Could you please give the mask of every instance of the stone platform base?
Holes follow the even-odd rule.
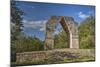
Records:
[[[55,62],[65,58],[65,59],[68,58],[74,58],[72,59],[77,58],[79,58],[83,56],[86,57],[84,56],[89,57],[95,57],[95,50],[93,49],[53,49],[55,50],[41,51],[37,51],[29,52],[17,53],[16,56],[17,54],[16,58],[16,62],[18,63],[29,62],[33,62],[44,61],[42,62],[46,61],[51,60],[49,61],[54,61]]]

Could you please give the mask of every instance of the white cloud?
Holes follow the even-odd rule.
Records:
[[[58,35],[61,31],[62,33],[62,27],[60,23],[59,22],[56,26],[55,30],[54,35]]]
[[[54,32],[54,35],[56,35],[60,33],[61,32],[57,30],[57,31]]]
[[[25,28],[30,28],[35,29],[41,31],[45,31],[45,27],[47,20],[43,20],[35,21],[31,21],[23,20],[23,24]]]
[[[84,19],[88,17],[90,16],[87,14],[82,13],[84,12],[79,12],[78,15],[79,18]]]
[[[45,25],[44,27],[42,27],[38,30],[42,31],[45,31],[46,29]]]

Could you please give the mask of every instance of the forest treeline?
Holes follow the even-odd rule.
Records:
[[[40,51],[44,49],[44,41],[42,41],[38,38],[36,36],[32,37],[26,36],[23,32],[23,28],[24,28],[22,20],[23,20],[24,11],[23,11],[16,7],[16,3],[12,1],[11,4],[11,52],[19,52],[34,51]],[[80,48],[82,49],[86,49],[95,48],[95,17],[93,16],[91,16],[87,18],[82,22],[80,24],[78,27],[79,32],[79,36]],[[54,47],[56,48],[54,49],[63,48],[67,48],[69,47],[68,42],[69,41],[68,37],[64,31],[61,32],[57,35],[55,35],[55,40],[54,38],[55,43]]]
[[[91,16],[89,17],[87,17],[84,21],[79,24],[81,25],[78,25],[79,41],[79,44],[81,45],[79,45],[81,49],[88,49],[95,48],[95,17]],[[66,48],[67,47],[68,49],[69,46],[68,41],[69,43],[69,39],[67,35],[69,34],[65,34],[67,33],[63,30],[63,31],[59,33],[59,34],[55,36],[55,48]]]

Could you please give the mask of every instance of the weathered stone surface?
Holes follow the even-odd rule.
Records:
[[[17,59],[16,62],[20,63],[27,62],[31,62],[44,61],[46,62],[46,59],[51,58],[49,59],[59,58],[60,55],[63,59],[64,57],[69,58],[78,58],[82,56],[85,57],[85,56],[90,57],[95,57],[95,50],[93,49],[55,49],[55,50],[41,51],[27,52],[19,53],[15,54],[17,55],[16,58]],[[52,56],[53,56],[53,57],[52,58]]]
[[[78,31],[77,24],[75,24],[75,22],[73,18],[72,17],[58,16],[55,16],[51,17],[50,21],[49,19],[46,25],[46,34],[45,45],[44,46],[45,50],[49,50],[54,48],[54,35],[53,35],[56,24],[59,22],[62,26],[66,33],[70,33],[68,34],[69,38],[69,44],[70,48],[79,48],[79,40]],[[49,41],[50,41],[50,42],[49,43]]]
[[[17,57],[16,55],[17,59],[16,63],[17,62],[26,62],[24,61],[28,62],[27,61],[33,62],[31,61],[37,61],[44,60],[46,58],[46,54],[43,50],[42,52],[38,51],[36,52],[27,52],[21,53],[17,53]]]

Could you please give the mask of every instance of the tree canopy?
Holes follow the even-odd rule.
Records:
[[[18,37],[21,33],[23,25],[22,21],[23,19],[22,15],[23,17],[23,11],[19,9],[16,5],[16,1],[11,1],[11,39],[12,43],[13,41],[18,39]]]
[[[80,24],[79,29],[79,36],[80,44],[80,48],[95,48],[95,18],[91,16],[87,18]]]

